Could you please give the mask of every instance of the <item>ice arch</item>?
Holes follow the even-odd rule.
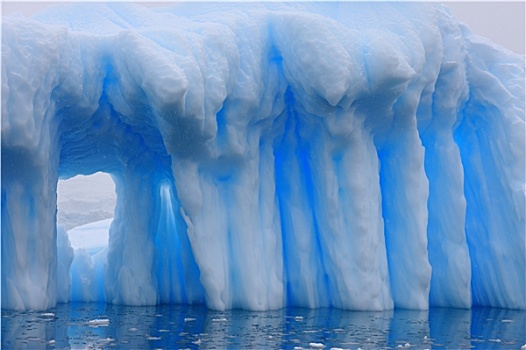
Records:
[[[115,219],[111,228],[104,296],[107,302],[143,305],[164,302],[205,302],[211,308],[271,309],[289,305],[312,307],[330,306],[353,309],[426,308],[431,305],[469,307],[472,303],[525,309],[524,189],[524,60],[476,37],[438,5],[352,3],[301,5],[259,4],[198,7],[183,5],[153,12],[134,5],[78,5],[53,9],[29,19],[6,19],[2,31],[2,308],[43,309],[56,303],[56,186],[58,178],[103,171],[113,175],[118,197]]]

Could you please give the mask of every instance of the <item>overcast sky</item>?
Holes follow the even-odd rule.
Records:
[[[446,2],[445,5],[450,7],[452,14],[457,18],[465,23],[471,28],[472,32],[488,38],[513,51],[525,55],[525,1],[519,2]]]
[[[468,25],[474,33],[484,36],[515,52],[524,55],[525,51],[525,1],[505,2],[472,2],[445,2],[446,5],[450,7],[453,15]],[[48,2],[4,2],[2,3],[3,15],[7,15],[14,12],[19,11],[26,15],[30,15],[48,6]]]

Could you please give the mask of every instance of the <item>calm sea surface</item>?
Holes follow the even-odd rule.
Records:
[[[84,303],[61,304],[45,312],[18,312],[3,310],[1,321],[2,349],[59,349],[68,348],[97,349],[101,348],[132,349],[160,348],[165,349],[211,349],[277,349],[312,348],[377,349],[382,348],[437,349],[520,349],[526,342],[526,312],[513,310],[488,308],[476,308],[469,310],[434,308],[425,312],[402,310],[383,312],[355,312],[332,309],[322,309],[314,310],[294,308],[265,312],[252,312],[237,310],[223,312],[211,311],[202,306],[163,305],[154,307],[134,307]]]

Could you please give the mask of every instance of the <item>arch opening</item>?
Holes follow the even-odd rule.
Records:
[[[100,172],[88,176],[80,175],[64,180],[59,180],[57,187],[57,224],[63,226],[66,231],[90,223],[113,218],[116,202],[115,184],[109,173]]]
[[[87,176],[79,175],[66,180],[59,180],[57,186],[57,298],[59,302],[78,301],[105,301],[104,277],[107,261],[109,238],[109,230],[113,220],[117,197],[116,199],[115,183],[109,174],[100,172]]]

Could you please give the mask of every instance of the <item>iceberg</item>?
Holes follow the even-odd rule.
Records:
[[[526,309],[525,206],[525,59],[473,34],[439,3],[243,3],[181,4],[149,9],[137,4],[77,4],[53,6],[31,17],[5,16],[2,26],[1,223],[1,273],[2,309],[44,310],[71,299],[133,305],[168,303],[206,304],[211,309],[271,310],[289,306],[314,308],[331,307],[356,310],[427,309],[431,306],[469,308],[474,305]],[[107,248],[95,254],[73,248],[62,228],[56,226],[58,180],[98,172],[110,173],[115,184],[117,200]]]

